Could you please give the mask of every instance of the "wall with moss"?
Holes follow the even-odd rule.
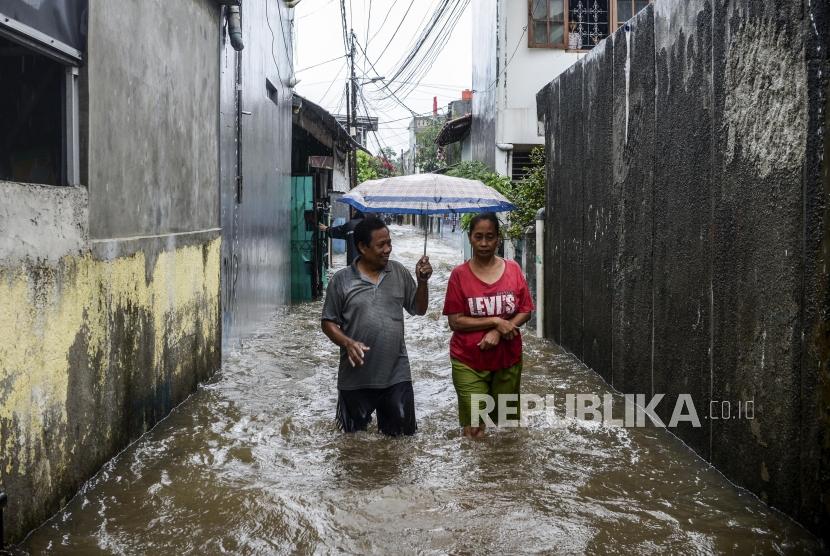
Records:
[[[220,366],[219,264],[221,241],[217,234],[212,238],[188,238],[145,244],[129,255],[107,258],[91,248],[65,254],[56,260],[41,256],[0,265],[0,485],[11,497],[6,513],[7,540],[15,540],[55,512],[104,463],[163,417]]]

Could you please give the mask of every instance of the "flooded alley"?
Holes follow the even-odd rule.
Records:
[[[337,349],[320,332],[320,301],[292,307],[227,357],[220,372],[157,426],[106,465],[63,510],[29,536],[18,549],[21,553],[106,554],[401,553],[635,553],[810,553],[820,550],[817,540],[802,527],[735,486],[663,428],[627,428],[577,420],[562,428],[547,428],[537,418],[527,428],[493,430],[481,441],[460,437],[448,355],[449,330],[440,310],[449,273],[461,260],[458,236],[430,239],[429,253],[435,272],[430,282],[430,308],[426,317],[406,317],[406,339],[412,365],[419,431],[414,437],[389,439],[373,431],[344,436],[335,427]],[[523,392],[543,395],[570,392],[608,393],[610,389],[596,374],[554,345],[526,334]],[[412,227],[392,226],[394,257],[412,270],[424,241]]]

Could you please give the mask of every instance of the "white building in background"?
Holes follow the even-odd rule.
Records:
[[[544,131],[537,126],[536,92],[565,70],[597,43],[614,31],[637,12],[648,4],[649,0],[476,0],[472,2],[473,30],[473,103],[470,136],[473,159],[481,161],[497,172],[519,180],[527,163],[530,150],[535,146],[544,144]]]

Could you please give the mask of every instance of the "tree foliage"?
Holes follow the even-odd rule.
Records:
[[[357,182],[362,183],[369,180],[376,179],[379,177],[377,166],[374,161],[374,157],[359,149],[356,154],[357,162]]]
[[[464,178],[478,180],[486,185],[491,187],[509,199],[509,193],[512,187],[509,178],[492,171],[483,163],[479,161],[464,161],[447,171],[447,175]],[[462,229],[469,230],[469,224],[473,215],[470,213],[466,213],[461,216],[460,222]]]
[[[534,147],[530,153],[530,165],[524,177],[513,185],[510,194],[506,195],[518,208],[512,212],[510,218],[510,237],[519,237],[527,226],[534,225],[536,212],[545,205],[546,181],[545,152],[543,147]]]
[[[357,150],[357,179],[359,184],[369,180],[398,175],[398,170],[394,163],[385,156],[373,156],[361,150]]]
[[[509,178],[493,172],[485,165],[478,161],[465,161],[452,168],[447,174],[453,176],[479,180],[491,187],[503,195],[518,208],[510,213],[508,224],[504,230],[504,236],[512,238],[518,238],[522,236],[524,229],[534,223],[537,210],[545,206],[545,192],[546,186],[544,149],[536,146],[530,153],[531,164],[523,179],[515,183],[511,182]],[[463,229],[467,230],[472,215],[466,214],[461,217],[461,224]]]
[[[436,121],[416,133],[416,141],[415,166],[422,172],[432,172],[444,166],[444,161],[443,154],[435,141],[442,127],[441,121]]]

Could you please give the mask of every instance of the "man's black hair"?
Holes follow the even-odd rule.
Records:
[[[362,221],[355,226],[353,238],[356,248],[361,243],[368,247],[370,245],[372,233],[376,230],[387,228],[386,224],[380,219],[374,216],[366,216]]]
[[[477,224],[482,221],[487,220],[491,221],[494,225],[495,231],[498,236],[499,232],[499,221],[495,213],[491,212],[487,212],[476,214],[470,221],[468,235],[472,235],[474,229]]]

